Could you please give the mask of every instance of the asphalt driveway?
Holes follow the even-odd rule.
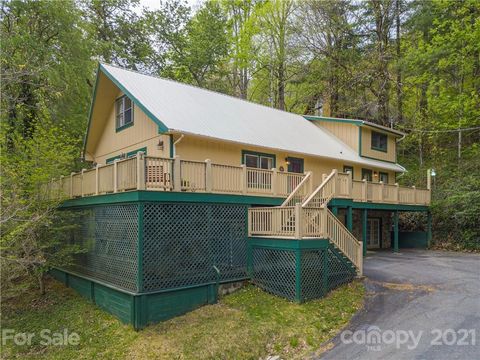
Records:
[[[353,318],[349,326],[333,340],[333,348],[322,354],[321,359],[426,359],[469,359],[480,359],[480,255],[418,250],[409,250],[394,254],[389,251],[368,254],[364,264],[364,271],[367,294],[365,308]]]

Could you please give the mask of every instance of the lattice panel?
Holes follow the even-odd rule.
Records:
[[[342,258],[343,255],[336,249],[330,246],[327,251],[328,257],[328,283],[329,291],[341,285],[352,281],[355,276],[355,271],[350,264],[349,266],[348,260]]]
[[[308,300],[315,299],[323,296],[327,291],[326,286],[324,284],[324,277],[326,269],[324,269],[325,259],[326,254],[325,250],[318,249],[320,250],[303,250],[301,256],[301,282],[302,300]]]
[[[232,280],[246,277],[247,237],[247,206],[232,204],[198,204],[146,203],[144,209],[144,222],[143,277],[144,291],[151,291],[199,284],[216,281],[216,274],[214,264],[220,271],[220,280]]]
[[[252,281],[258,286],[266,291],[286,298],[290,300],[295,300],[296,288],[296,258],[294,250],[284,250],[264,248],[254,248],[252,251]]]
[[[72,243],[77,244],[88,250],[87,252],[76,256],[72,269],[77,272],[122,288],[133,291],[137,291],[138,258],[137,254],[138,238],[138,205],[134,204],[126,205],[111,205],[99,206],[86,210],[76,210],[75,222],[77,226],[72,232]]]

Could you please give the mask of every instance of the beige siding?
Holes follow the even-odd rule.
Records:
[[[100,164],[105,164],[107,159],[145,147],[147,147],[147,154],[153,156],[168,157],[170,152],[169,145],[170,145],[169,136],[158,134],[158,127],[139,107],[134,105],[134,125],[117,132],[115,118],[114,103],[112,103],[110,109],[108,117],[96,147],[92,155],[94,161]],[[158,142],[163,140],[163,150],[158,149]],[[123,94],[118,91],[117,98]],[[97,101],[102,101],[98,98]]]
[[[202,161],[209,159],[216,163],[232,165],[240,165],[242,162],[242,150],[248,150],[275,155],[276,161],[276,168],[280,170],[282,166],[285,172],[288,167],[285,160],[288,156],[293,157],[303,158],[305,171],[312,171],[314,175],[314,183],[318,185],[321,182],[323,173],[328,174],[335,168],[342,172],[344,165],[353,165],[339,161],[295,154],[272,150],[259,147],[242,145],[221,141],[207,139],[190,135],[186,135],[176,146],[176,154],[182,158]],[[387,172],[389,175],[389,183],[395,183],[395,176],[394,172],[383,171],[375,168],[365,167],[375,172]],[[354,165],[354,179],[361,180],[361,172],[362,166]],[[374,177],[374,181],[378,181],[378,176]]]
[[[392,162],[396,162],[396,141],[395,137],[386,133],[388,137],[387,152],[378,151],[371,148],[371,139],[372,129],[367,127],[362,127],[362,144],[361,155],[373,158]],[[376,130],[372,130],[378,132],[383,132]]]
[[[358,151],[359,135],[359,127],[354,124],[337,122],[319,121],[314,121],[315,124],[331,133],[340,139],[350,147],[356,151]]]

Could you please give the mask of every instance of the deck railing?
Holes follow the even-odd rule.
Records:
[[[78,173],[73,173],[68,177],[52,181],[49,187],[51,196],[74,198],[135,190],[178,191],[241,194],[268,196],[287,197],[302,181],[306,175],[297,173],[279,172],[275,169],[269,170],[263,169],[249,168],[243,165],[235,166],[212,163],[210,160],[200,161],[184,160],[177,156],[175,159],[146,156],[138,152],[137,156],[126,159],[117,159],[112,164],[100,165],[93,169],[85,169]]]
[[[429,205],[431,200],[431,191],[427,189],[418,189],[414,186],[410,187],[404,187],[397,184],[385,184],[381,182],[377,183],[368,182],[365,180],[362,181],[352,180],[351,197],[354,201],[382,203],[404,204],[415,205]]]
[[[288,195],[282,206],[293,206],[298,203],[303,203],[306,199],[310,195],[312,191],[313,181],[311,172],[307,172],[305,177],[303,177],[293,190]],[[297,183],[298,179],[294,179],[293,183]]]
[[[313,238],[320,238],[329,239],[357,268],[359,274],[362,274],[363,261],[362,250],[362,243],[355,238],[341,222],[327,207],[316,208],[302,207],[300,203],[295,206],[267,207],[249,209],[249,236],[275,237],[300,239]]]
[[[135,157],[124,159],[117,159],[113,163],[86,170],[52,181],[47,188],[51,196],[73,198],[135,190],[170,191],[181,191],[272,196],[287,198],[281,206],[293,206],[299,202],[305,207],[320,207],[333,198],[351,199],[355,201],[419,205],[430,205],[430,190],[411,187],[402,187],[398,185],[352,180],[350,173],[340,173],[335,169],[328,175],[324,174],[322,183],[312,193],[313,183],[313,173],[302,174],[263,169],[249,168],[243,165],[236,166],[213,163],[209,160],[201,161],[184,160],[179,157],[171,158],[151,157],[138,153]]]
[[[315,207],[319,208],[328,203],[330,199],[334,197],[336,193],[338,171],[335,168],[328,176],[325,174],[322,175],[323,181],[315,190],[302,204],[303,207]]]
[[[397,184],[385,184],[381,182],[376,183],[372,182],[352,180],[350,173],[339,173],[335,168],[329,175],[323,174],[323,181],[302,203],[303,207],[320,207],[326,204],[333,198],[341,198],[352,199],[358,202],[390,203],[397,204],[424,205],[430,205],[431,192],[427,189],[416,189],[416,187],[404,187]]]

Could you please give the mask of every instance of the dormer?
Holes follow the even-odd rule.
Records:
[[[362,157],[394,163],[396,162],[396,143],[399,138],[403,138],[404,134],[402,132],[364,120],[334,118],[318,116],[303,116],[308,120],[312,121],[316,125],[325,130],[331,133],[357,152]]]

